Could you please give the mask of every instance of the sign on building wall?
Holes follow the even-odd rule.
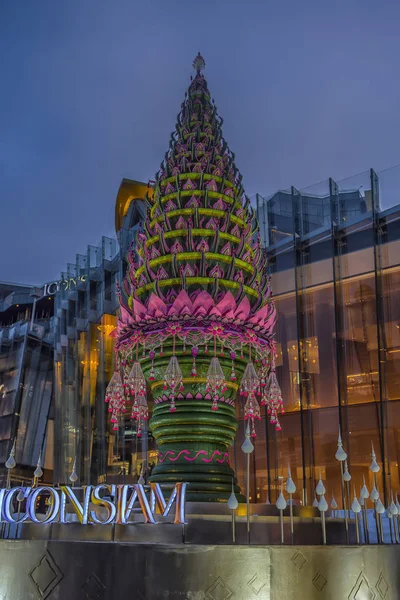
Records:
[[[60,291],[64,291],[71,290],[75,289],[79,282],[85,282],[87,278],[86,274],[76,277],[69,277],[68,279],[64,279],[57,281],[52,282],[44,285],[43,292],[43,296],[54,295]]]
[[[32,488],[19,487],[0,490],[0,506],[1,522],[13,524],[17,523],[30,522],[38,524],[46,524],[56,522],[64,524],[71,522],[70,515],[72,510],[80,524],[92,524],[105,525],[114,523],[125,525],[133,522],[132,515],[139,512],[145,523],[157,524],[159,516],[164,518],[168,516],[174,503],[173,524],[185,524],[185,503],[186,483],[176,483],[167,500],[159,484],[152,482],[147,490],[142,484],[124,485],[114,485],[104,484],[96,486],[85,486],[81,488],[73,488],[66,486],[55,488],[47,486]],[[47,500],[48,508],[45,514],[39,512],[38,506],[43,499]],[[25,503],[25,512],[16,511],[17,497],[21,504]],[[21,502],[21,492],[25,498]]]

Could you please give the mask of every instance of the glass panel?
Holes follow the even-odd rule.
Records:
[[[367,276],[343,281],[342,285],[343,291],[343,303],[342,307],[343,321],[343,330],[340,335],[344,352],[344,359],[341,367],[346,375],[347,387],[347,403],[351,404],[371,402],[380,402],[379,389],[377,332],[375,288],[374,277],[371,273]],[[348,256],[344,256],[341,260],[346,263]]]
[[[379,180],[379,191],[380,209],[384,211],[400,204],[400,165],[391,168],[377,172]]]
[[[285,411],[290,412],[300,410],[299,376],[297,355],[296,357],[297,341],[296,303],[294,292],[291,295],[284,298],[275,298],[275,304],[279,317],[276,327],[277,353],[276,361],[277,367],[276,371],[279,383],[283,395],[285,407]]]
[[[400,400],[400,304],[398,299],[400,292],[400,269],[397,267],[392,270],[383,271],[382,279],[383,297],[385,320],[384,328],[385,342],[385,346],[387,351],[386,358],[387,391],[389,400]]]
[[[303,355],[302,359],[303,405],[309,407],[317,408],[337,405],[337,383],[335,347],[335,330],[333,284],[307,289],[304,298],[304,311],[305,329],[307,337],[301,341],[301,351]]]
[[[265,198],[259,195],[256,198],[257,213],[260,226],[260,232],[262,240],[265,246],[273,245],[290,240],[293,234],[292,201],[292,195],[290,190],[280,190],[274,194]]]
[[[300,190],[300,212],[299,216],[300,222],[300,235],[305,236],[317,230],[322,230],[330,227],[331,223],[331,204],[329,190],[329,180],[325,180],[321,182]]]
[[[280,492],[281,484],[285,485],[288,475],[288,468],[290,465],[292,478],[296,486],[296,492],[293,496],[295,503],[299,504],[303,502],[303,463],[302,446],[301,423],[301,416],[299,412],[296,413],[287,413],[280,417],[280,421],[283,431],[277,432],[274,426],[268,425],[268,435],[269,439],[268,448],[271,486],[269,496],[271,503],[275,502]]]
[[[372,207],[372,199],[370,171],[366,171],[336,182],[339,188],[339,219],[338,226],[345,226],[363,220],[371,213]]]

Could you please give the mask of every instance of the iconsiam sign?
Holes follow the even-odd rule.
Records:
[[[243,188],[241,175],[235,165],[234,157],[222,135],[222,123],[202,72],[206,65],[199,54],[193,63],[196,73],[185,96],[169,146],[155,179],[153,200],[148,199],[147,215],[135,246],[128,252],[128,270],[119,294],[120,306],[117,329],[112,333],[116,339],[116,368],[106,394],[114,430],[127,412],[136,422],[139,436],[148,417],[147,394],[149,390],[154,402],[150,426],[159,450],[158,462],[149,480],[162,484],[188,481],[188,499],[199,501],[225,501],[231,495],[233,472],[229,464],[228,449],[234,440],[237,428],[237,397],[246,420],[250,421],[251,435],[256,436],[255,422],[261,419],[261,406],[265,406],[272,422],[279,431],[279,413],[283,412],[282,398],[275,374],[275,343],[273,338],[276,315],[255,213]]]

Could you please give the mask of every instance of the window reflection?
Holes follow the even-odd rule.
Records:
[[[277,374],[284,395],[286,415],[282,416],[282,432],[278,435],[271,430],[266,443],[269,454],[269,473],[271,497],[275,497],[280,485],[281,475],[285,478],[290,464],[298,488],[297,501],[303,500],[301,490],[305,486],[308,503],[312,502],[316,482],[320,476],[325,480],[329,495],[340,497],[340,471],[335,456],[339,426],[338,380],[342,383],[340,390],[342,431],[352,477],[352,483],[358,491],[365,480],[370,489],[374,485],[369,468],[372,442],[381,464],[384,450],[386,462],[386,490],[399,490],[399,439],[400,418],[396,409],[400,398],[400,304],[397,299],[400,291],[400,267],[395,265],[400,254],[389,246],[399,242],[389,242],[382,251],[384,269],[381,274],[384,316],[383,333],[384,363],[382,370],[385,378],[382,401],[379,383],[378,332],[373,247],[365,247],[372,239],[370,232],[364,233],[362,239],[366,240],[363,248],[355,243],[354,251],[337,257],[340,277],[335,294],[333,281],[323,281],[321,263],[308,263],[299,281],[305,286],[296,292],[292,288],[293,270],[274,272],[272,276],[279,285],[279,293],[274,296],[278,314],[277,333]],[[256,486],[263,485],[266,473],[257,464],[256,480]],[[382,470],[378,475],[378,486],[383,487]],[[386,399],[391,401],[386,409]]]

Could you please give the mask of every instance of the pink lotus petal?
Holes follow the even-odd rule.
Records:
[[[245,296],[241,301],[238,306],[235,312],[235,318],[238,319],[245,321],[248,317],[250,313],[250,302],[247,296]]]
[[[264,327],[265,330],[271,331],[274,329],[277,316],[277,314],[275,310],[272,315],[266,320]]]
[[[203,396],[202,395],[200,392],[197,392],[195,396],[195,399],[202,399]]]
[[[217,305],[216,307],[219,311],[222,316],[229,318],[233,318],[236,308],[236,303],[232,294],[229,290],[222,299]]]
[[[216,318],[216,317],[220,317],[222,316],[220,311],[217,306],[213,306],[210,311],[210,318],[213,320],[217,319]]]
[[[269,305],[267,305],[257,311],[249,320],[250,323],[263,325],[265,321],[265,320],[268,316],[269,309]]]
[[[153,293],[152,293],[149,300],[148,307],[147,312],[148,310],[148,315],[145,317],[152,316],[158,318],[167,315],[167,307],[165,303],[157,296]]]
[[[168,314],[169,316],[178,315],[193,315],[193,304],[185,290],[181,290],[170,308],[169,307]]]
[[[123,305],[124,304],[120,304],[120,308],[121,314],[120,322],[126,325],[133,324],[134,320],[132,316],[128,311]]]
[[[139,301],[134,298],[133,299],[133,314],[136,321],[138,322],[145,318],[146,312],[147,312],[145,306]]]
[[[209,314],[214,305],[214,302],[210,294],[206,291],[202,291],[196,298],[193,304],[193,315],[198,316]]]

